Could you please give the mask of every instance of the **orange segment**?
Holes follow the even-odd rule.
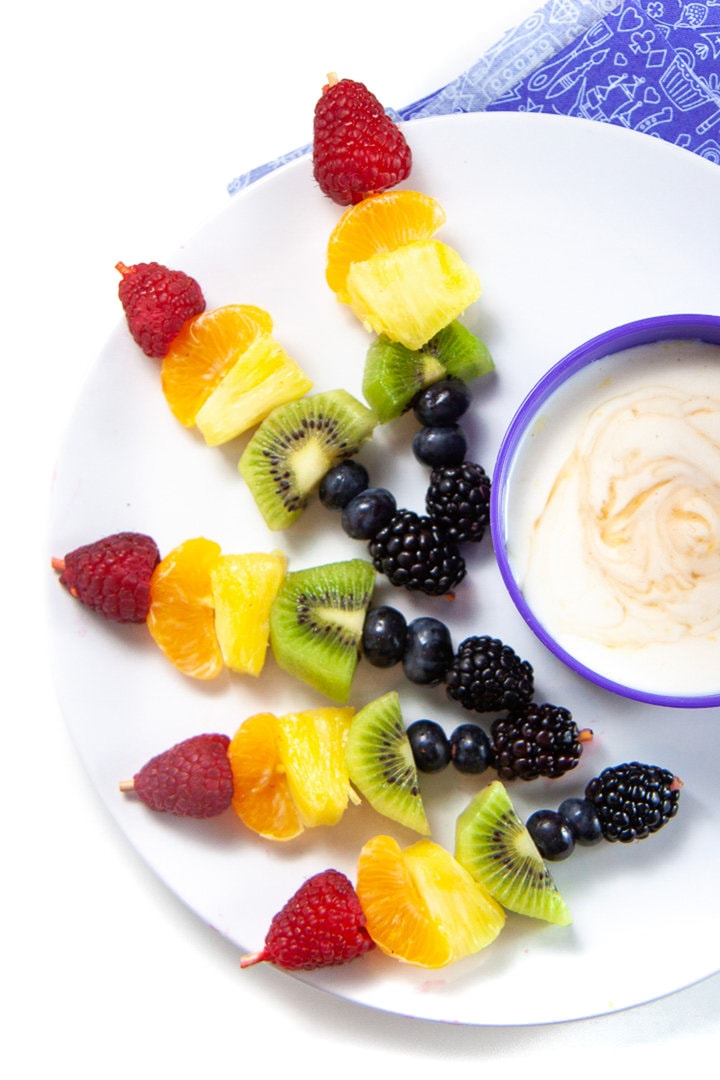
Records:
[[[396,841],[388,836],[376,836],[365,844],[361,851],[358,863],[356,890],[367,922],[368,932],[382,951],[401,960],[430,968],[442,967],[450,961],[451,953],[448,941],[436,931],[425,903],[411,875]]]
[[[376,254],[388,252],[413,241],[431,239],[446,220],[445,210],[434,198],[415,191],[395,190],[368,197],[346,210],[331,233],[327,248],[326,281],[341,302],[348,303],[348,297],[345,284],[351,263],[365,260]]]
[[[429,968],[438,968],[475,953],[489,944],[497,937],[505,922],[504,910],[470,876],[449,852],[433,841],[423,839],[403,850],[392,837],[380,835],[373,838],[364,845],[359,856],[356,888],[371,937],[382,951],[402,961]]]
[[[228,754],[234,781],[233,808],[246,826],[263,837],[275,840],[289,840],[300,834],[304,828],[292,797],[280,753],[279,721],[273,714],[261,713],[248,718],[236,732],[229,745]]]
[[[270,333],[273,325],[270,315],[262,309],[249,305],[233,304],[207,311],[188,321],[172,343],[170,350],[163,360],[161,371],[162,388],[169,406],[175,417],[185,426],[192,427],[196,414],[215,388],[257,336]]]
[[[150,585],[151,602],[147,620],[148,628],[153,638],[171,662],[186,675],[206,680],[217,676],[223,667],[223,659],[216,633],[212,586],[212,570],[220,554],[220,545],[203,537],[187,541],[172,550],[155,568]]]

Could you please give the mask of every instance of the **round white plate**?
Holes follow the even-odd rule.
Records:
[[[185,678],[169,665],[144,628],[107,625],[77,604],[53,578],[48,559],[111,532],[130,528],[153,534],[163,554],[193,535],[213,538],[227,553],[284,547],[292,569],[365,554],[365,546],[342,535],[338,519],[315,504],[287,534],[268,533],[235,468],[245,440],[214,450],[173,420],[160,391],[158,366],[135,348],[120,317],[77,407],[59,456],[51,515],[47,570],[58,695],[75,743],[104,802],[141,855],[190,908],[244,951],[260,947],[272,916],[308,875],[334,864],[354,878],[358,851],[369,836],[390,831],[405,845],[417,839],[366,807],[352,808],[335,828],[311,830],[286,846],[262,842],[230,813],[206,823],[155,815],[117,788],[150,757],[186,737],[206,731],[232,732],[254,711],[300,709],[323,703],[312,691],[278,672],[271,658],[258,681],[227,675],[206,686]],[[635,845],[582,849],[552,871],[575,916],[568,930],[512,916],[497,942],[477,956],[440,971],[414,969],[375,952],[345,967],[300,976],[308,982],[352,1001],[419,1018],[482,1025],[538,1024],[613,1012],[678,990],[720,969],[720,925],[717,920],[720,731],[715,710],[667,711],[614,697],[569,672],[532,636],[505,593],[488,538],[468,555],[469,574],[453,603],[399,592],[379,578],[376,598],[399,606],[407,616],[432,612],[447,621],[456,643],[471,633],[490,633],[507,641],[536,668],[537,699],[566,705],[596,735],[575,771],[557,782],[514,783],[510,792],[522,816],[577,792],[604,766],[637,759],[671,768],[685,783],[678,816],[661,833]],[[465,420],[472,456],[490,472],[503,432],[523,397],[547,368],[578,344],[618,323],[667,312],[717,312],[720,271],[720,174],[717,167],[650,137],[595,123],[550,116],[496,113],[413,121],[405,127],[415,155],[411,186],[438,197],[448,215],[441,235],[480,273],[485,291],[466,319],[492,349],[498,372],[475,385],[473,411]],[[170,258],[154,257],[195,274],[211,308],[230,302],[260,305],[272,313],[276,336],[314,379],[317,391],[342,385],[359,396],[368,337],[324,285],[324,246],[341,210],[318,192],[307,159],[293,163],[248,189]],[[391,487],[401,504],[422,510],[427,474],[408,451],[415,421],[407,416],[379,431],[361,455],[374,481]],[[447,729],[474,717],[447,701],[441,688],[413,688],[397,670],[379,671],[361,663],[351,702],[357,706],[394,687],[400,690],[406,723],[424,715],[441,720]],[[435,839],[452,849],[454,818],[486,778],[463,779],[451,769],[422,781]]]

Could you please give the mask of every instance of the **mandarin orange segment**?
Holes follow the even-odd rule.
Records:
[[[495,940],[505,922],[504,910],[470,876],[448,851],[433,841],[423,839],[403,850],[392,837],[381,835],[373,838],[364,845],[359,856],[356,888],[367,922],[368,931],[380,949],[399,960],[422,967],[439,968],[475,953]]]
[[[450,962],[452,951],[447,938],[434,927],[427,905],[414,881],[398,843],[392,837],[380,835],[369,840],[362,848],[358,862],[356,890],[367,922],[368,931],[379,948],[387,954],[403,961],[425,967],[438,968]]]
[[[251,305],[232,304],[207,311],[188,321],[174,340],[162,363],[161,374],[162,389],[172,413],[184,426],[191,427],[200,408],[243,353],[259,335],[271,333],[273,324],[271,316],[264,310]]]
[[[166,555],[155,568],[150,583],[151,600],[147,621],[148,628],[153,638],[174,666],[188,676],[205,680],[215,678],[223,668],[223,659],[215,628],[215,617],[212,588],[212,570],[220,554],[220,546],[213,541],[200,537],[185,541]]]
[[[396,190],[368,197],[344,212],[331,234],[327,249],[326,278],[328,284],[340,301],[347,303],[349,299],[346,288],[346,280],[350,267],[354,262],[363,261],[377,254],[391,251],[412,241],[430,239],[446,221],[445,211],[436,199],[416,191]]]
[[[292,796],[280,752],[279,723],[277,717],[269,713],[260,713],[246,719],[232,738],[227,751],[234,779],[233,808],[246,826],[263,837],[280,841],[290,840],[301,833],[304,827]]]

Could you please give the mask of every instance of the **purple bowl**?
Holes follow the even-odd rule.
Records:
[[[551,368],[537,383],[519,407],[504,436],[494,468],[490,512],[491,530],[498,563],[504,583],[518,611],[539,640],[572,670],[602,688],[640,702],[678,708],[698,708],[720,706],[720,665],[718,665],[718,689],[700,694],[663,692],[657,693],[630,685],[628,679],[619,679],[594,668],[570,653],[549,631],[527,601],[508,554],[509,534],[508,514],[512,494],[511,475],[518,451],[528,430],[539,418],[541,411],[553,394],[581,371],[600,360],[632,347],[660,342],[689,341],[720,345],[720,316],[693,314],[680,314],[647,318],[616,327],[593,338],[572,351]]]

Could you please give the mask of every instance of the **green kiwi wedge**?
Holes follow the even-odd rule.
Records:
[[[478,792],[456,821],[455,857],[476,880],[482,883],[499,903],[510,911],[560,925],[568,925],[573,921],[570,912],[530,834],[518,815],[502,782],[497,779]]]
[[[346,749],[346,764],[351,782],[374,809],[394,821],[423,835],[430,835],[430,829],[419,788],[419,779],[402,716],[398,692],[391,691],[360,709],[352,719]]]
[[[323,477],[334,465],[355,454],[370,437],[377,423],[376,415],[347,391],[338,389],[316,394],[276,407],[259,426],[243,452],[238,467],[268,527],[272,530],[285,529],[297,519],[308,504]]]
[[[407,411],[418,392],[450,375],[468,382],[493,370],[495,365],[485,344],[463,325],[454,320],[419,350],[412,350],[381,335],[374,340],[367,352],[363,376],[362,392],[368,404],[383,425]]]
[[[364,620],[371,601],[375,582],[375,570],[367,560],[352,559],[288,573],[272,603],[270,615],[270,644],[275,660],[280,668],[341,705],[348,700],[352,681],[358,661]]]

